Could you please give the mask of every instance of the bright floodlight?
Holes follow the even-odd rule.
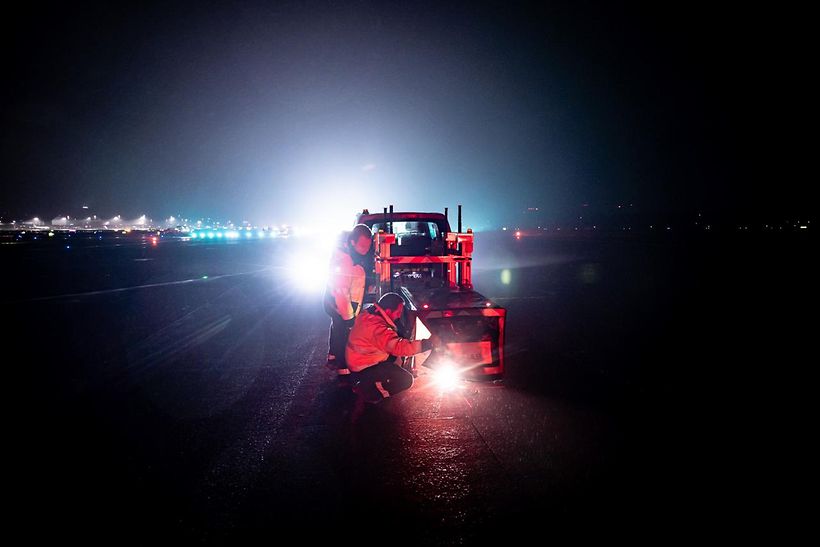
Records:
[[[308,250],[300,253],[292,257],[288,271],[290,282],[295,288],[303,292],[312,293],[319,293],[324,289],[327,282],[328,266],[329,259],[327,255]]]
[[[445,364],[435,370],[435,374],[434,379],[435,383],[441,391],[450,391],[456,389],[460,384],[460,377],[458,369],[451,364]]]
[[[302,292],[316,294],[322,292],[328,282],[329,264],[333,249],[338,240],[338,234],[324,234],[316,233],[300,242],[288,259],[287,264],[289,265],[287,271],[290,283],[293,287]]]

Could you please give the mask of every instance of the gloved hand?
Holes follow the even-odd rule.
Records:
[[[436,350],[444,346],[440,336],[435,334],[431,334],[430,338],[422,341],[422,351]]]
[[[355,317],[343,321],[345,326],[348,330],[352,328],[355,322]]]

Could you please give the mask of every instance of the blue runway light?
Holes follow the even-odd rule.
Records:
[[[213,239],[214,237],[214,233],[212,232],[208,232],[208,237],[209,239]]]

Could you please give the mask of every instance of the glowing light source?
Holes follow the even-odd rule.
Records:
[[[442,391],[451,391],[459,387],[461,379],[457,368],[451,364],[446,364],[434,370],[434,381],[437,387]]]
[[[291,285],[296,289],[302,292],[315,294],[324,290],[328,280],[330,255],[337,241],[336,237],[322,237],[322,234],[316,234],[316,237],[306,238],[295,248],[286,261],[287,266],[286,273]]]
[[[505,285],[509,285],[511,282],[511,271],[508,269],[503,269],[501,272],[500,277],[501,283]]]

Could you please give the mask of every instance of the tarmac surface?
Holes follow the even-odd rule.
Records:
[[[137,238],[1,246],[8,342],[4,344],[9,481],[14,520],[38,535],[143,543],[171,540],[223,542],[255,537],[332,536],[343,542],[414,541],[424,544],[465,544],[567,532],[579,537],[602,531],[639,536],[655,525],[674,535],[715,525],[725,528],[783,511],[800,511],[786,492],[802,479],[809,385],[798,381],[810,324],[796,312],[815,278],[807,238],[787,241],[770,239],[573,236],[517,240],[500,233],[477,235],[474,276],[476,289],[507,308],[507,374],[499,381],[465,382],[455,391],[440,392],[424,367],[412,390],[374,406],[364,406],[324,368],[328,321],[302,267],[304,244],[296,239],[232,242],[145,241]]]

